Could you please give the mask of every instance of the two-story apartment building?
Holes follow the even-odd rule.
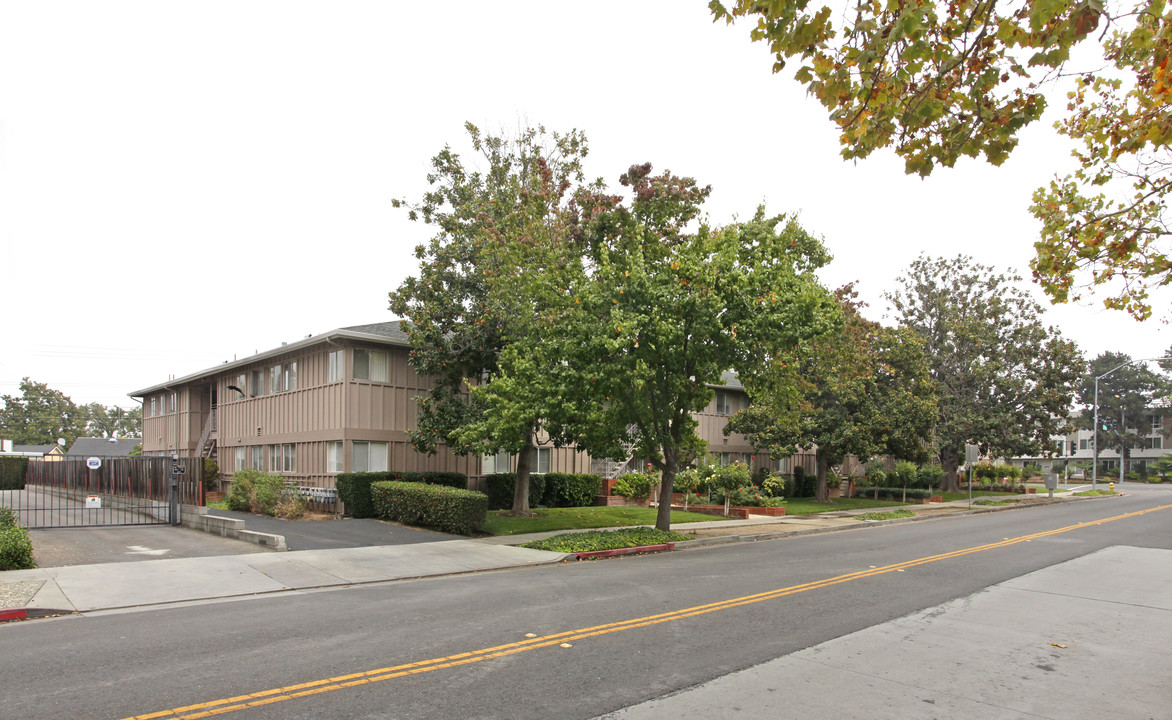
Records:
[[[416,397],[430,392],[431,380],[417,374],[408,362],[410,346],[397,321],[339,328],[130,393],[143,402],[143,454],[215,457],[225,476],[250,466],[284,476],[292,485],[323,490],[333,489],[337,473],[368,470],[455,471],[468,475],[473,488],[485,474],[515,469],[515,458],[503,455],[493,457],[461,456],[442,449],[434,456],[414,451],[407,436],[416,419]],[[748,402],[742,386],[729,373],[707,409],[698,415],[702,435],[723,462],[748,461],[762,467],[769,462],[768,456],[755,454],[743,436],[722,434],[729,417]],[[638,464],[630,458],[613,461],[595,460],[572,448],[539,447],[535,472],[596,472],[611,476]]]
[[[1134,470],[1146,475],[1149,471],[1149,465],[1172,450],[1172,407],[1151,407],[1138,419],[1127,418],[1128,432],[1140,439],[1127,450],[1127,471]],[[1012,463],[1019,466],[1032,462],[1047,471],[1055,467],[1055,463],[1064,468],[1077,460],[1088,467],[1094,456],[1093,430],[1087,429],[1078,429],[1068,434],[1052,436],[1053,451],[1045,457],[1013,458]],[[1120,455],[1117,442],[1107,439],[1108,432],[1100,434],[1099,462],[1101,471],[1118,472]],[[1082,471],[1071,469],[1071,476],[1078,476]]]

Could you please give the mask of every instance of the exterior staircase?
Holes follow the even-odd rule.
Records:
[[[216,459],[217,455],[217,439],[215,435],[217,424],[217,408],[213,407],[209,416],[205,424],[196,448],[198,453],[199,457],[206,458]]]

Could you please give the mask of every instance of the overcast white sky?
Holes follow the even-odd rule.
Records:
[[[127,392],[336,327],[389,320],[386,294],[416,269],[411,250],[427,233],[390,206],[393,197],[417,198],[424,190],[429,158],[446,143],[463,149],[465,120],[491,131],[531,124],[586,131],[592,148],[587,174],[613,182],[630,164],[645,161],[714,186],[708,218],[719,225],[766,202],[770,212],[800,212],[804,226],[823,237],[836,259],[823,278],[831,286],[856,279],[877,320],[886,308],[882,295],[917,255],[971,254],[981,262],[1026,275],[1038,227],[1027,211],[1031,191],[1070,165],[1047,121],[1026,134],[1020,151],[1000,169],[973,160],[924,180],[903,175],[901,161],[886,153],[855,164],[840,160],[838,140],[822,109],[788,78],[773,75],[766,47],[748,43],[748,26],[713,25],[703,0],[444,2],[68,2],[0,0],[0,307],[4,312],[0,394],[14,394],[24,375],[62,390],[76,401],[132,406]],[[1092,356],[1109,349],[1140,357],[1159,356],[1172,345],[1172,331],[1156,319],[1141,325],[1096,303],[1051,310],[1046,317]],[[1156,313],[1167,317],[1167,293]]]

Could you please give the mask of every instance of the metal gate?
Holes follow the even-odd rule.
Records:
[[[0,507],[9,507],[17,513],[19,523],[28,528],[52,528],[178,524],[178,504],[202,504],[202,477],[203,463],[201,458],[122,457],[114,458],[47,460],[29,460],[23,488],[0,490]]]

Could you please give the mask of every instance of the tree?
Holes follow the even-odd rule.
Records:
[[[140,435],[141,429],[141,408],[135,408],[129,411],[117,406],[108,407],[98,403],[91,403],[82,407],[86,420],[85,432],[91,436],[107,438],[120,437],[136,437]]]
[[[485,414],[483,402],[468,392],[468,385],[489,381],[498,374],[501,354],[513,345],[523,348],[532,342],[539,296],[527,290],[540,258],[560,247],[569,192],[582,181],[581,162],[588,152],[585,136],[575,131],[562,135],[539,128],[523,130],[514,140],[482,135],[474,125],[465,124],[474,150],[485,168],[468,167],[449,146],[434,157],[428,181],[432,188],[417,205],[396,201],[396,206],[409,208],[409,218],[435,226],[437,232],[428,244],[415,248],[420,265],[419,276],[408,278],[390,297],[390,309],[405,319],[403,326],[412,344],[410,362],[421,375],[430,376],[434,383],[429,395],[418,399],[417,429],[410,433],[415,449],[433,454],[442,444],[459,454],[508,452],[518,455],[513,514],[528,514],[528,478],[542,413],[537,404],[522,412]]]
[[[899,281],[901,288],[887,295],[898,322],[914,331],[923,340],[938,398],[935,443],[945,474],[943,490],[957,490],[956,471],[965,443],[978,443],[986,453],[1016,456],[1037,454],[1051,447],[1050,437],[1062,430],[1079,381],[1086,366],[1076,346],[1042,324],[1039,307],[1018,285],[1020,277],[1000,274],[963,256],[952,259],[919,257]]]
[[[5,395],[0,398],[3,402],[3,407],[0,411],[0,436],[22,445],[55,444],[59,438],[64,438],[67,447],[85,431],[86,412],[61,392],[25,377],[20,381],[20,396]]]
[[[581,191],[576,196],[573,236],[580,244],[584,264],[563,289],[563,308],[534,352],[565,363],[557,420],[581,447],[596,457],[624,457],[624,447],[633,447],[633,456],[646,459],[661,475],[657,528],[670,528],[670,499],[676,472],[705,449],[692,414],[706,407],[724,370],[736,370],[747,388],[793,381],[787,368],[805,343],[833,328],[838,317],[832,296],[819,284],[813,272],[830,260],[823,246],[791,217],[766,218],[760,208],[752,220],[715,230],[697,218],[711,189],[667,172],[653,176],[649,164],[633,166],[619,180],[632,194],[631,200],[597,191]]]
[[[852,284],[835,291],[845,321],[839,330],[815,340],[805,360],[800,363],[801,394],[796,404],[791,397],[754,397],[751,406],[734,416],[729,429],[744,433],[755,446],[765,448],[773,455],[788,455],[796,448],[815,449],[817,480],[816,501],[829,501],[827,478],[830,467],[841,464],[849,453],[863,460],[882,453],[905,459],[923,460],[926,455],[935,418],[936,402],[920,338],[905,328],[887,328],[864,318]]]
[[[1066,114],[1057,124],[1058,130],[1083,146],[1073,153],[1079,169],[1035,192],[1032,213],[1043,222],[1033,266],[1034,277],[1055,303],[1071,300],[1076,278],[1111,291],[1106,306],[1124,309],[1143,320],[1151,313],[1147,289],[1172,284],[1172,246],[1165,216],[1166,197],[1172,189],[1168,147],[1172,131],[1167,119],[1172,90],[1167,58],[1172,44],[1172,14],[1162,0],[1107,5],[1103,0],[1044,0],[1008,5],[979,1],[854,2],[853,12],[843,14],[819,3],[711,0],[709,7],[716,20],[756,16],[751,39],[768,43],[775,56],[774,72],[781,71],[795,55],[803,63],[794,76],[829,112],[829,117],[840,129],[844,158],[866,157],[876,149],[890,147],[905,160],[906,172],[927,175],[938,165],[952,167],[961,156],[981,156],[999,166],[1017,146],[1021,132],[1044,114],[1047,89],[1062,78],[1077,77]],[[1069,68],[1072,51],[1084,44],[1100,44],[1097,58],[1086,68]]]
[[[1095,430],[1100,450],[1109,447],[1117,449],[1125,466],[1128,448],[1137,446],[1147,434],[1145,424],[1148,420],[1148,409],[1172,390],[1172,380],[1142,364],[1131,364],[1132,358],[1124,353],[1104,352],[1090,362],[1087,373],[1079,381],[1077,393],[1082,412],[1078,422],[1081,427]],[[1097,428],[1093,427],[1095,412],[1095,378],[1109,373],[1098,382],[1098,415],[1101,425]],[[1132,422],[1139,433],[1127,429]]]

